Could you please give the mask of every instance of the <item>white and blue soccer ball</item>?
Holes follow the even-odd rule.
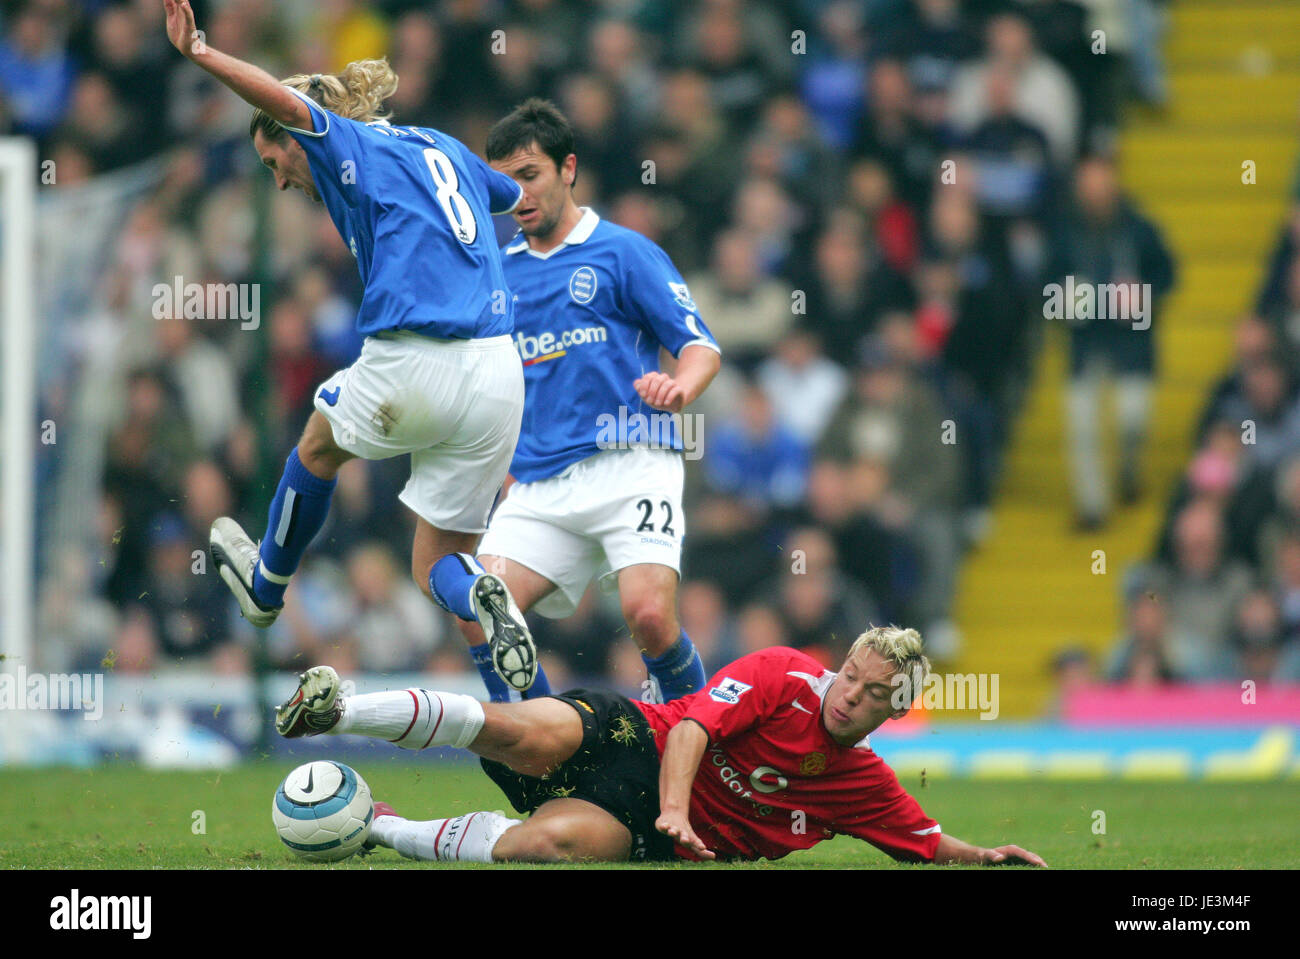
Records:
[[[277,790],[273,801],[272,818],[281,841],[303,859],[318,862],[340,861],[356,853],[368,838],[374,813],[371,791],[365,781],[350,766],[331,761],[315,761],[299,766],[288,774]]]

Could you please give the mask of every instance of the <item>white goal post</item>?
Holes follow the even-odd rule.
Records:
[[[3,613],[0,623],[0,672],[11,670],[18,664],[32,669],[34,614],[34,451],[36,403],[35,304],[35,204],[37,176],[37,154],[34,142],[26,138],[0,137],[0,288],[0,329],[4,330],[0,356],[2,437],[0,444],[0,576]]]

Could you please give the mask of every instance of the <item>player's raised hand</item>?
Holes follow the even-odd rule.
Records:
[[[674,378],[660,371],[655,371],[642,376],[633,383],[639,396],[649,405],[658,409],[673,413],[681,412],[686,397],[684,391]]]
[[[703,842],[694,832],[686,815],[677,813],[662,813],[656,821],[656,829],[671,838],[678,844],[690,850],[704,860],[713,860],[717,855],[707,848]]]
[[[984,862],[991,864],[1012,865],[1031,865],[1039,867],[1047,867],[1045,861],[1035,854],[1015,845],[1007,845],[985,850]]]
[[[166,12],[167,31],[170,42],[186,57],[190,57],[196,53],[202,53],[204,49],[201,33],[197,29],[194,13],[188,0],[163,0]]]

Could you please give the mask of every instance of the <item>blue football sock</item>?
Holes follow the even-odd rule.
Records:
[[[643,652],[642,657],[651,676],[657,680],[665,702],[673,700],[704,689],[707,679],[702,661],[688,635],[683,630],[678,641],[658,658],[649,658]]]
[[[486,642],[470,647],[470,654],[488,692],[491,703],[515,701],[519,698],[496,672],[493,666],[490,645]]]
[[[470,599],[472,589],[477,578],[485,571],[475,558],[466,553],[452,553],[444,556],[433,565],[429,575],[429,584],[432,597],[443,608],[453,613],[463,620],[476,622],[478,619]]]
[[[295,572],[307,547],[324,523],[337,480],[324,480],[311,473],[302,463],[296,446],[288,456],[282,476],[269,510],[267,527],[259,548],[260,562],[254,574],[253,592],[259,601],[270,606],[281,606],[289,577]]]

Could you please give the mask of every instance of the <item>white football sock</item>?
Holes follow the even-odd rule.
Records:
[[[417,750],[433,746],[469,747],[483,726],[486,717],[481,703],[467,695],[413,688],[404,690],[346,696],[341,719],[329,732],[336,734],[356,734],[385,738],[399,747]]]
[[[507,829],[522,822],[494,812],[477,812],[453,818],[428,821],[412,821],[396,816],[381,816],[374,819],[369,837],[379,844],[394,849],[406,858],[434,861],[466,861],[486,863],[493,862],[492,850]]]

